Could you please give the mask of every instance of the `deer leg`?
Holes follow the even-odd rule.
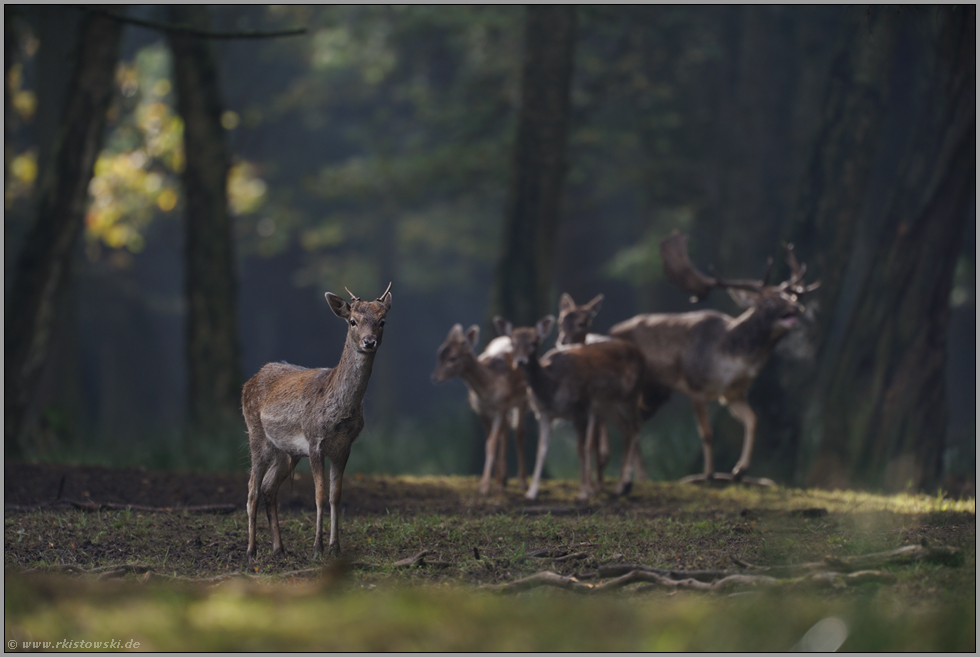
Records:
[[[598,437],[596,453],[597,469],[597,473],[596,488],[597,492],[601,492],[604,482],[603,472],[608,464],[610,457],[610,450],[608,430],[606,423],[597,421]]]
[[[744,427],[744,436],[742,452],[740,458],[732,472],[734,478],[738,481],[749,467],[754,443],[757,420],[756,416],[745,399],[728,402],[728,409],[732,416],[741,422]]]
[[[512,410],[512,421],[514,432],[515,444],[517,452],[518,472],[519,483],[522,490],[526,491],[528,486],[526,472],[524,452],[524,435],[526,408],[521,407]]]
[[[328,554],[338,558],[340,554],[339,533],[339,522],[343,475],[349,455],[349,448],[330,463],[330,487],[329,494],[330,516],[330,533],[328,549]]]
[[[620,480],[615,493],[620,496],[628,495],[632,490],[633,465],[637,458],[636,453],[638,442],[638,435],[639,431],[636,423],[632,422],[625,418],[621,418],[618,428],[623,435],[624,442]]]
[[[500,491],[504,490],[506,486],[507,463],[506,456],[506,446],[509,435],[509,430],[506,420],[506,413],[500,414],[500,427],[498,431],[497,444],[496,471],[496,478]]]
[[[278,508],[277,497],[279,488],[282,482],[292,469],[289,464],[290,459],[283,452],[277,452],[273,457],[273,462],[265,474],[262,481],[262,489],[264,496],[267,516],[273,541],[273,556],[280,556],[284,554],[278,518]]]
[[[634,446],[633,457],[633,467],[636,480],[648,480],[649,477],[644,467],[642,452],[639,435],[637,435]]]
[[[324,466],[324,455],[318,450],[311,450],[310,459],[311,471],[315,489],[316,516],[314,550],[314,559],[319,559],[323,553],[323,517],[324,507],[327,502],[327,491]],[[330,524],[333,528],[333,518]]]
[[[692,399],[692,404],[697,422],[699,432],[702,442],[704,457],[704,476],[706,480],[711,480],[714,474],[713,455],[713,434],[708,415],[706,402],[699,400]]]
[[[497,450],[497,442],[499,438],[501,424],[502,424],[501,418],[498,414],[494,418],[487,436],[485,446],[485,465],[479,488],[479,495],[487,495],[489,491],[491,475]]]
[[[594,413],[589,413],[584,421],[580,418],[575,420],[575,425],[577,437],[577,448],[580,465],[580,491],[576,499],[583,501],[588,499],[592,494],[591,454],[596,451],[596,444],[595,429],[596,419]]]
[[[539,439],[534,471],[531,484],[526,494],[527,499],[532,500],[536,499],[539,489],[541,476],[550,438],[551,426],[551,418],[543,415],[538,420],[539,428]]]
[[[258,499],[262,481],[268,468],[267,455],[254,451],[251,458],[252,466],[249,481],[247,503],[248,527],[248,539],[247,557],[250,562],[255,559],[256,551],[256,531]]]

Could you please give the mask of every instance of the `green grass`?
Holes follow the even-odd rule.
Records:
[[[312,568],[313,514],[281,512],[286,558],[272,559],[264,516],[260,511],[259,560],[245,562],[247,522],[243,511],[227,515],[114,511],[46,510],[4,515],[5,640],[113,639],[140,640],[142,650],[416,650],[439,651],[532,650],[700,650],[783,651],[792,648],[820,619],[840,618],[848,628],[843,650],[975,651],[976,545],[975,500],[948,501],[937,497],[732,486],[720,488],[646,482],[637,484],[628,501],[603,496],[582,507],[572,501],[578,488],[573,481],[547,481],[538,506],[552,507],[553,513],[529,513],[513,485],[505,496],[477,498],[475,477],[366,477],[357,481],[361,493],[388,491],[379,510],[343,517],[342,537],[345,559],[375,565],[373,569],[330,568],[319,580],[299,579],[285,573]],[[898,578],[894,584],[867,584],[802,593],[748,592],[729,596],[632,588],[590,597],[548,588],[507,596],[489,593],[482,585],[507,582],[544,570],[585,578],[608,563],[634,563],[674,569],[735,569],[735,560],[761,565],[796,563],[881,551],[924,541],[961,549],[959,561],[886,566]],[[85,569],[139,562],[163,574],[200,578],[229,573],[251,575],[216,585],[152,581],[144,584],[136,574],[108,582],[53,573],[67,563]],[[561,562],[529,555],[543,546],[587,553],[583,559]],[[393,563],[423,550],[442,567],[394,568]],[[412,490],[438,490],[438,494],[411,502]]]

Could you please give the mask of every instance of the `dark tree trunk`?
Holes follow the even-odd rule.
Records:
[[[54,318],[68,280],[72,252],[82,225],[88,194],[88,186],[101,145],[106,113],[111,100],[122,25],[107,18],[87,14],[83,20],[75,56],[76,64],[59,128],[48,160],[42,163],[37,194],[36,218],[26,234],[5,308],[5,454],[12,458],[21,454],[21,435],[26,425],[27,414],[48,354]]]
[[[524,61],[521,90],[522,98],[515,151],[515,169],[504,230],[504,248],[497,268],[492,299],[492,314],[503,315],[517,325],[530,325],[548,311],[551,298],[551,279],[562,189],[566,172],[566,152],[576,29],[575,7],[559,5],[536,5],[527,7]]]
[[[203,39],[171,34],[168,39],[174,56],[174,75],[178,110],[184,122],[185,167],[181,177],[184,194],[186,231],[185,280],[187,311],[188,420],[190,428],[207,432],[216,431],[239,419],[241,375],[233,237],[226,187],[230,161],[220,120],[222,110],[215,63],[209,43]],[[200,6],[173,5],[169,9],[170,22],[203,29],[208,27],[207,9]]]
[[[909,136],[894,159],[895,176],[872,199],[883,202],[880,224],[867,237],[869,267],[849,313],[835,319],[835,331],[840,333],[839,351],[830,362],[822,410],[822,428],[812,480],[820,484],[842,478],[848,483],[892,489],[934,487],[940,475],[947,416],[945,381],[946,340],[950,311],[949,297],[965,221],[974,220],[976,162],[975,145],[975,7],[960,7],[908,12],[902,46],[908,66],[900,66],[901,77],[920,100],[905,128]]]
[[[782,229],[787,241],[795,243],[798,256],[808,267],[808,280],[821,280],[821,288],[803,300],[808,307],[810,322],[785,338],[751,390],[750,401],[759,413],[759,463],[764,465],[768,454],[780,454],[780,463],[771,463],[766,474],[785,480],[792,480],[796,463],[809,465],[813,459],[812,431],[807,430],[816,424],[809,403],[820,387],[816,382],[821,364],[827,357],[827,336],[842,293],[844,277],[865,206],[867,190],[880,155],[879,139],[887,112],[891,74],[900,21],[893,11],[847,9],[841,18],[836,52],[830,56],[816,128],[808,128],[808,120],[796,128],[811,135],[812,145],[796,191],[796,212]],[[776,281],[788,274],[775,243],[766,248],[778,261],[773,271]],[[741,270],[738,275],[751,275],[750,271]]]

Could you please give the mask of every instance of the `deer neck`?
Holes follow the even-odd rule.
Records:
[[[520,365],[528,385],[536,397],[547,404],[553,399],[557,387],[557,383],[549,373],[541,364],[536,354],[532,354],[526,363]]]
[[[750,357],[766,358],[773,350],[778,339],[773,337],[773,325],[755,308],[750,308],[730,322],[723,345],[725,351]]]
[[[330,390],[338,405],[345,408],[359,408],[364,396],[370,377],[376,352],[367,354],[360,351],[349,343],[345,344],[339,363],[331,372],[334,379],[334,383]]]
[[[487,397],[493,387],[494,383],[493,377],[490,371],[478,361],[476,357],[471,354],[465,358],[467,359],[459,376],[476,395],[481,398]]]

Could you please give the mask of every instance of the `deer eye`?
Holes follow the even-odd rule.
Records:
[[[383,318],[379,323],[379,327],[384,327],[386,322],[385,321]]]
[[[350,319],[349,322],[349,323],[351,327],[355,327],[356,325],[356,323],[354,319]]]

